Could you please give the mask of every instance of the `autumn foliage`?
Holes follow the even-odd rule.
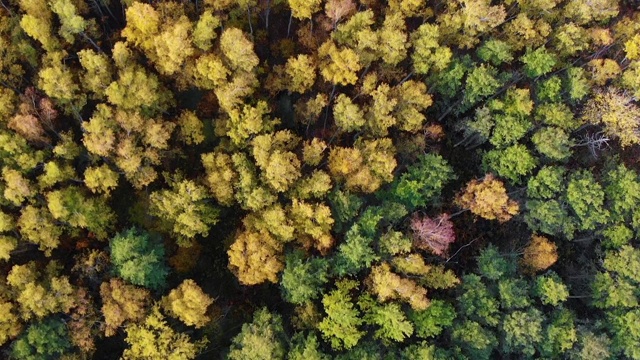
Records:
[[[446,257],[449,247],[456,239],[453,224],[450,220],[448,214],[442,214],[432,219],[426,216],[422,217],[414,215],[410,223],[410,227],[414,235],[414,242],[415,246],[421,249],[428,250],[439,256]]]
[[[471,180],[467,185],[464,191],[458,195],[455,201],[460,207],[471,210],[471,212],[483,218],[490,220],[496,219],[501,222],[507,221],[519,212],[519,205],[508,197],[503,183],[491,174],[487,174],[482,180]]]

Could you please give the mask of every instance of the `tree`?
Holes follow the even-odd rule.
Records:
[[[49,318],[40,322],[32,324],[19,339],[14,342],[11,348],[11,356],[17,359],[33,360],[44,359],[50,359],[62,356],[71,348],[71,344],[69,340],[67,327],[61,319],[53,318]]]
[[[520,59],[524,64],[524,73],[531,78],[536,78],[552,71],[557,61],[553,53],[549,53],[544,47],[540,47],[533,51],[527,51]]]
[[[329,356],[319,350],[319,345],[316,335],[313,333],[309,333],[306,337],[303,332],[297,332],[292,338],[289,352],[287,354],[287,359],[294,360],[328,360]]]
[[[541,236],[533,235],[529,244],[525,247],[522,263],[526,271],[533,273],[546,269],[553,265],[558,260],[557,246],[546,238]]]
[[[464,354],[473,359],[482,359],[487,360],[491,358],[491,354],[498,344],[498,340],[493,332],[477,322],[467,320],[456,324],[452,332],[453,341],[461,347]]]
[[[158,307],[154,306],[150,313],[141,324],[135,324],[129,325],[126,329],[127,336],[125,340],[129,345],[129,348],[125,349],[121,357],[127,360],[132,359],[162,358],[168,360],[193,359],[204,349],[207,343],[206,339],[193,342],[187,334],[177,332],[170,327],[166,322]]]
[[[4,345],[7,341],[12,339],[18,336],[23,330],[23,326],[18,315],[14,304],[10,301],[6,301],[2,300],[0,303],[0,344]]]
[[[434,24],[430,24],[426,23],[417,28],[410,37],[413,48],[412,58],[414,71],[419,74],[427,74],[432,69],[435,71],[444,71],[450,63],[453,54],[451,50],[447,47],[439,44],[439,27]]]
[[[409,80],[391,89],[391,96],[397,100],[396,105],[394,109],[393,114],[397,121],[397,126],[400,130],[415,133],[423,129],[426,118],[422,113],[433,103],[432,97],[428,94],[426,85],[422,82]]]
[[[215,30],[216,28],[220,27],[220,19],[216,16],[214,16],[211,10],[205,10],[201,15],[194,28],[192,36],[193,36],[193,43],[200,49],[205,51],[209,50],[212,46],[211,41],[215,39],[216,35]]]
[[[537,150],[540,154],[544,155],[553,160],[564,160],[570,157],[572,153],[571,148],[574,144],[569,138],[569,135],[563,130],[559,128],[550,127],[546,127],[539,130],[532,136],[532,140],[535,145]]]
[[[442,33],[447,38],[447,42],[451,44],[455,44],[461,49],[469,49],[474,47],[482,35],[490,31],[504,22],[506,17],[506,13],[505,8],[501,5],[491,6],[491,2],[486,0],[474,0],[463,3],[465,4],[452,3],[447,4],[448,11],[439,19]]]
[[[538,309],[531,308],[526,311],[515,311],[505,316],[502,325],[502,330],[505,336],[505,341],[503,345],[503,350],[507,353],[520,353],[531,357],[535,355],[536,351],[535,346],[543,340],[542,323],[544,318],[542,313]]]
[[[324,295],[322,302],[326,315],[318,325],[318,329],[322,334],[323,338],[329,342],[332,348],[336,350],[353,348],[366,333],[358,328],[363,324],[363,320],[360,316],[360,311],[358,311],[351,299],[350,293],[357,285],[356,281],[348,280],[341,280],[336,283],[336,288],[329,293]]]
[[[547,38],[552,32],[552,26],[544,19],[531,19],[526,12],[521,12],[505,25],[504,31],[507,39],[507,43],[512,47],[514,51],[519,51],[525,48],[529,49],[539,47],[544,44]]]
[[[36,207],[28,205],[22,209],[21,214],[17,222],[20,233],[26,240],[35,244],[39,245],[40,250],[44,251],[46,256],[51,256],[51,252],[58,247],[60,241],[60,237],[63,233],[62,228],[55,223],[54,219],[46,209]]]
[[[111,259],[115,269],[115,273],[125,280],[133,284],[142,286],[156,290],[166,286],[166,278],[168,274],[168,269],[165,263],[164,256],[164,246],[152,239],[150,234],[135,228],[131,228],[118,234],[111,239],[110,244]]]
[[[481,181],[475,180],[471,180],[467,185],[464,191],[456,197],[455,203],[463,208],[472,210],[471,212],[486,219],[491,220],[496,219],[501,222],[507,221],[514,215],[518,213],[519,207],[515,201],[509,199],[502,182],[494,178],[493,174],[487,174]]]
[[[291,206],[287,208],[288,214],[293,226],[296,230],[296,239],[308,248],[312,246],[322,252],[326,252],[332,247],[334,240],[330,232],[334,221],[331,215],[331,211],[329,207],[322,203],[315,204],[293,199]]]
[[[527,194],[530,198],[551,200],[558,197],[562,190],[563,185],[565,181],[565,175],[566,171],[563,167],[555,166],[545,166],[540,169],[536,175],[529,178],[527,185]]]
[[[90,167],[85,170],[84,177],[85,185],[94,193],[101,193],[107,196],[117,187],[119,175],[106,164],[104,164],[98,167]]]
[[[329,156],[329,171],[336,181],[340,182],[344,182],[348,190],[356,190],[367,193],[371,193],[375,191],[384,183],[390,182],[393,178],[393,171],[396,167],[397,163],[394,157],[395,151],[391,139],[387,138],[382,138],[374,140],[364,140],[358,139],[352,148],[334,147],[330,149]]]
[[[127,65],[118,71],[117,79],[109,84],[105,91],[108,102],[124,110],[134,111],[139,109],[146,113],[153,114],[157,114],[167,110],[169,106],[173,101],[172,95],[162,84],[156,75],[147,71],[139,65]]]
[[[60,276],[59,272],[60,268],[58,263],[54,261],[49,262],[43,272],[38,271],[35,262],[31,261],[23,265],[14,265],[6,277],[7,283],[11,288],[14,294],[16,303],[19,305],[22,319],[27,321],[33,318],[42,319],[49,315],[59,312],[67,314],[75,305],[76,296],[75,291],[67,276]]]
[[[316,78],[315,64],[310,56],[306,55],[297,55],[299,56],[289,58],[285,66],[285,72],[287,75],[287,89],[293,92],[304,93],[309,90],[310,90],[314,83]]]
[[[483,158],[483,168],[487,171],[494,171],[499,175],[509,180],[514,184],[520,183],[524,177],[530,174],[537,167],[537,160],[525,146],[521,144],[516,144],[503,149],[494,149],[487,152]]]
[[[6,167],[2,168],[2,178],[4,181],[5,185],[3,194],[5,199],[10,201],[14,206],[19,206],[26,200],[35,195],[33,187],[30,183],[19,171]]]
[[[345,132],[358,131],[364,126],[365,122],[364,113],[357,104],[354,104],[350,98],[344,94],[339,94],[336,98],[333,107],[333,114],[336,125],[341,131]]]
[[[499,309],[499,304],[496,298],[489,290],[478,275],[474,274],[469,274],[462,277],[462,285],[459,289],[459,293],[457,305],[459,309],[460,314],[475,322],[492,326],[498,325],[500,312]]]
[[[605,133],[614,138],[619,139],[621,146],[626,147],[631,145],[640,143],[640,109],[632,102],[630,97],[625,95],[614,87],[609,87],[603,90],[596,91],[593,97],[588,100],[583,111],[583,119],[592,124],[600,124],[604,125]]]
[[[408,313],[409,318],[414,325],[415,335],[421,338],[432,338],[438,336],[447,328],[451,327],[456,316],[455,310],[453,306],[445,301],[436,299],[431,301],[430,306],[423,310],[413,310]]]
[[[105,326],[104,330],[106,336],[113,336],[122,325],[130,322],[134,323],[139,322],[144,319],[152,296],[148,290],[128,284],[117,278],[113,278],[107,282],[103,282],[100,286],[100,294],[102,301],[102,312],[105,322]]]
[[[278,283],[277,275],[284,267],[281,258],[282,244],[265,232],[241,231],[236,237],[234,242],[227,252],[229,259],[229,268],[236,276],[241,283],[245,285],[254,285],[269,281],[273,283]]]
[[[161,303],[162,308],[170,315],[176,317],[189,326],[193,326],[196,328],[200,328],[208,324],[212,319],[206,315],[207,309],[214,301],[191,279],[185,279],[178,287],[174,289],[166,296],[162,298]]]
[[[455,178],[453,170],[442,156],[434,154],[427,154],[422,156],[392,183],[390,196],[393,200],[401,203],[406,206],[408,210],[412,210],[416,208],[423,207],[437,199],[440,195],[442,189],[446,183]]]
[[[336,85],[353,85],[357,80],[357,73],[362,67],[358,54],[350,48],[338,48],[333,41],[328,40],[322,44],[318,50],[319,60],[319,64],[320,73],[326,82]]]
[[[569,292],[566,285],[563,283],[561,278],[555,272],[550,272],[542,276],[537,277],[534,290],[536,294],[540,299],[543,304],[547,305],[558,306],[563,302],[567,300],[569,296]]]
[[[205,187],[198,184],[191,180],[184,180],[177,179],[170,180],[171,190],[167,189],[154,192],[149,196],[150,204],[150,212],[164,221],[170,226],[173,232],[183,241],[182,244],[189,244],[191,240],[198,235],[207,236],[209,232],[209,227],[218,222],[218,210],[206,201],[210,197]]]
[[[478,274],[489,280],[495,281],[511,277],[515,272],[515,265],[513,261],[502,255],[494,244],[490,244],[482,249],[477,259]]]
[[[550,321],[543,331],[544,337],[543,341],[539,346],[539,353],[544,356],[556,357],[563,356],[567,351],[574,347],[574,345],[577,341],[577,333],[574,322],[574,317],[575,317],[571,311],[566,309],[558,309],[552,313]]]
[[[383,343],[388,344],[392,342],[401,342],[413,334],[413,324],[408,320],[398,304],[394,303],[382,304],[377,304],[375,300],[370,297],[365,295],[360,298],[358,302],[359,307],[365,312],[363,319],[366,323],[377,327],[374,333],[374,337],[383,341]]]
[[[377,297],[380,302],[385,302],[394,299],[399,299],[408,302],[414,310],[424,310],[428,308],[430,300],[426,298],[427,290],[420,286],[414,281],[410,279],[404,278],[392,272],[389,263],[383,263],[373,267],[367,281],[372,291]]]
[[[469,71],[465,81],[465,90],[463,104],[466,109],[475,104],[480,100],[488,96],[492,95],[502,86],[502,82],[498,78],[497,69],[490,65],[482,64],[475,67]]]
[[[284,359],[286,350],[285,345],[287,340],[284,331],[280,315],[271,313],[267,308],[262,308],[254,312],[252,322],[244,324],[239,334],[234,337],[227,358],[233,360],[254,359],[259,360]]]
[[[379,259],[372,247],[373,240],[371,236],[366,236],[361,229],[360,225],[355,224],[346,232],[344,240],[338,247],[337,252],[332,260],[332,264],[333,272],[339,276],[344,276],[348,274],[354,274],[361,270],[370,266],[374,260]]]
[[[595,181],[593,174],[588,171],[584,170],[571,175],[566,192],[568,202],[580,221],[579,227],[583,230],[593,230],[597,227],[608,222],[610,214],[608,210],[604,207],[604,192],[601,185]]]
[[[455,233],[453,228],[453,224],[449,219],[449,214],[442,214],[433,219],[426,217],[422,217],[414,216],[411,220],[410,226],[415,238],[414,244],[419,248],[428,250],[439,256],[443,257],[447,256],[449,245],[455,241]]]
[[[636,308],[632,309],[609,313],[607,319],[608,327],[613,333],[611,348],[623,354],[627,357],[632,359],[636,359],[640,357],[640,338],[638,330],[638,325],[640,322],[640,309]]]
[[[285,300],[291,303],[300,305],[310,300],[316,299],[322,291],[322,286],[328,282],[328,276],[329,264],[325,259],[315,257],[307,258],[304,253],[297,251],[286,254],[285,265],[280,282],[282,295]]]
[[[233,71],[239,71],[250,72],[259,64],[259,57],[255,54],[253,44],[247,37],[242,30],[231,27],[226,29],[221,33],[220,44],[220,48],[225,57],[229,62],[230,66]]]
[[[255,137],[252,142],[253,149],[253,156],[258,166],[262,171],[261,173],[266,183],[272,187],[277,192],[285,192],[301,176],[300,169],[301,164],[295,153],[288,151],[298,145],[299,139],[289,131],[280,131],[275,133],[260,135]]]
[[[491,38],[483,43],[477,50],[478,57],[480,57],[483,61],[488,62],[495,66],[498,66],[503,63],[510,63],[513,59],[512,49],[510,45],[506,42],[498,39]]]

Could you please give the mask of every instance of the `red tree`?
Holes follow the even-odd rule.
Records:
[[[455,241],[455,234],[452,223],[448,214],[442,214],[434,219],[427,217],[420,217],[416,215],[411,219],[410,226],[414,236],[414,244],[417,248],[428,250],[441,257],[445,257],[448,251],[450,244]]]

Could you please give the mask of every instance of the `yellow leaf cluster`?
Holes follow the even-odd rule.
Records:
[[[373,293],[377,295],[378,299],[382,302],[395,299],[400,299],[407,302],[415,310],[423,310],[427,308],[430,303],[426,296],[427,290],[417,284],[412,280],[404,278],[392,272],[389,264],[385,262],[377,266],[373,267],[367,281]]]
[[[106,337],[114,335],[119,327],[127,321],[137,322],[143,319],[150,299],[150,294],[148,290],[124,283],[121,279],[115,278],[107,282],[102,283],[100,287],[100,292],[103,304],[102,311],[106,323],[105,332]]]
[[[556,245],[545,237],[534,235],[528,245],[524,250],[524,254],[522,260],[522,264],[527,272],[533,273],[547,269],[557,261],[558,257]]]
[[[490,220],[496,219],[501,222],[507,221],[519,212],[519,206],[517,202],[510,200],[507,194],[503,183],[499,180],[495,179],[492,174],[487,174],[483,179],[479,181],[475,179],[470,181],[463,192],[455,199],[455,203],[463,208],[472,210],[471,212],[483,218]]]
[[[229,257],[229,267],[243,285],[254,285],[269,281],[273,283],[278,283],[278,274],[284,267],[282,260],[282,244],[277,241],[268,233],[262,232],[242,231],[237,236],[227,253]]]
[[[197,328],[201,328],[211,321],[210,317],[206,316],[207,308],[213,303],[213,299],[203,292],[201,288],[192,279],[186,279],[180,285],[161,300],[161,306],[166,310],[169,315],[176,317],[189,326],[194,326]]]

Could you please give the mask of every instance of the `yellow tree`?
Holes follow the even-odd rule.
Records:
[[[256,136],[251,143],[253,147],[252,151],[256,164],[260,168],[262,177],[266,183],[276,192],[286,192],[301,175],[300,168],[301,164],[296,154],[292,150],[299,144],[300,139],[288,130],[285,130],[274,133]]]
[[[57,224],[48,210],[29,205],[20,210],[22,211],[17,223],[20,233],[24,239],[39,246],[39,249],[43,251],[46,256],[51,256],[51,252],[58,247],[60,241],[59,239],[62,234],[62,228]]]
[[[172,360],[189,360],[193,359],[203,350],[207,343],[206,339],[194,342],[192,342],[189,336],[183,333],[177,332],[170,327],[165,320],[158,306],[154,306],[149,314],[142,323],[129,325],[126,329],[127,336],[125,340],[131,347],[125,349],[122,355],[122,359],[127,360],[163,359]]]
[[[84,177],[85,185],[94,193],[104,194],[105,196],[109,196],[110,192],[116,188],[118,184],[118,180],[119,176],[117,172],[113,171],[106,163],[98,167],[90,167],[85,170]]]
[[[303,93],[311,89],[311,88],[315,82],[316,76],[316,70],[314,61],[309,55],[300,54],[296,57],[292,57],[288,59],[284,70],[287,76],[287,84],[286,86],[289,91]]]
[[[236,276],[241,283],[245,285],[254,285],[269,281],[273,283],[278,283],[278,274],[284,267],[282,259],[282,253],[283,245],[272,237],[269,233],[262,232],[258,233],[245,230],[239,233],[227,253],[229,257],[229,268]]]
[[[288,0],[289,6],[291,9],[291,15],[297,19],[302,20],[307,19],[311,19],[312,15],[317,12],[321,9],[322,0],[312,0],[308,1],[302,0]]]
[[[308,203],[294,198],[291,205],[288,209],[289,216],[296,231],[296,239],[308,248],[313,246],[321,252],[325,253],[330,249],[334,242],[333,238],[330,232],[334,221],[332,217],[330,208],[326,205],[321,203],[317,204]]]
[[[370,289],[378,298],[382,303],[394,299],[399,299],[409,303],[414,310],[424,310],[429,306],[430,302],[426,295],[428,291],[412,280],[400,276],[392,272],[389,264],[385,262],[381,264],[373,267],[371,273],[366,281]]]
[[[609,87],[603,90],[596,91],[592,98],[589,99],[584,107],[582,117],[586,121],[593,124],[602,124],[607,135],[619,139],[621,146],[624,147],[640,143],[640,108],[633,102],[631,97],[626,95],[619,90],[613,87]]]
[[[338,48],[333,41],[328,40],[322,44],[318,50],[320,72],[325,81],[335,85],[351,85],[355,84],[358,78],[357,73],[362,67],[358,54],[350,48]]]
[[[202,154],[201,159],[206,172],[206,182],[213,195],[220,204],[227,206],[233,205],[234,201],[234,186],[239,176],[234,169],[231,156],[225,153],[216,151],[217,152]]]
[[[67,276],[59,276],[59,265],[55,262],[50,262],[43,272],[37,270],[36,262],[30,262],[23,265],[14,265],[7,276],[7,281],[15,295],[15,301],[19,305],[22,319],[29,320],[33,318],[42,319],[47,316],[57,312],[68,313],[75,305],[76,293]]]
[[[206,315],[207,309],[214,301],[191,279],[186,279],[175,289],[172,290],[167,296],[163,297],[160,303],[162,307],[168,314],[177,318],[187,325],[197,328],[201,328],[211,321],[211,318]]]
[[[519,210],[518,203],[510,199],[507,194],[503,183],[499,180],[495,179],[492,174],[488,174],[481,180],[473,179],[467,185],[464,191],[456,197],[455,202],[460,207],[471,210],[471,212],[483,218],[490,220],[496,219],[501,222],[508,221],[512,216],[517,214]]]
[[[151,297],[150,292],[143,288],[127,284],[121,279],[115,278],[107,282],[103,282],[100,287],[100,293],[102,300],[102,311],[105,321],[105,336],[111,336],[115,335],[120,326],[128,322],[138,322],[144,319]]]
[[[363,112],[358,105],[353,103],[350,97],[344,94],[339,94],[334,101],[333,112],[335,123],[339,130],[345,132],[358,131],[364,126],[365,122],[364,112]]]
[[[557,246],[547,238],[542,236],[533,235],[528,245],[525,247],[523,257],[521,261],[522,265],[527,272],[534,273],[540,271],[545,270],[554,264],[558,260]]]

